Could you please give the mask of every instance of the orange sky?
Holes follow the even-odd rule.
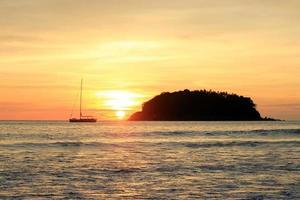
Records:
[[[118,119],[125,114],[124,118],[134,111],[139,109],[142,102],[163,91],[173,91],[181,89],[209,89],[226,91],[252,97],[263,116],[270,116],[283,119],[300,119],[300,11],[300,0],[229,0],[223,1],[201,0],[167,0],[161,1],[129,0],[0,0],[0,119],[68,119],[74,104],[78,108],[78,95],[80,84],[80,79],[84,77],[84,106],[86,114],[93,114],[102,119]]]

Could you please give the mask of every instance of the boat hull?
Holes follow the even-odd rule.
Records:
[[[70,121],[68,122],[79,123],[93,123],[97,122],[97,119],[92,119],[94,118],[90,119],[81,119],[73,118],[68,120]]]

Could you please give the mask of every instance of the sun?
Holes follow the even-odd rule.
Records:
[[[104,109],[111,110],[114,114],[117,119],[124,119],[127,113],[135,109],[141,104],[141,99],[143,96],[139,94],[132,92],[128,91],[116,90],[110,90],[106,91],[100,91],[96,94],[101,100]]]
[[[117,111],[115,114],[117,118],[121,120],[122,118],[123,120],[126,114],[124,111]]]

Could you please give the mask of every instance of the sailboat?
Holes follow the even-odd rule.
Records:
[[[83,80],[81,80],[80,98],[80,117],[78,118],[71,118],[70,117],[69,122],[97,122],[97,119],[95,117],[91,116],[84,116],[82,113],[82,92],[83,84]]]

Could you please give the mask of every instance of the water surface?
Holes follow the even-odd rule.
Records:
[[[151,122],[102,122],[94,124],[72,124],[60,121],[1,121],[0,126],[0,199],[300,199],[300,122]]]

